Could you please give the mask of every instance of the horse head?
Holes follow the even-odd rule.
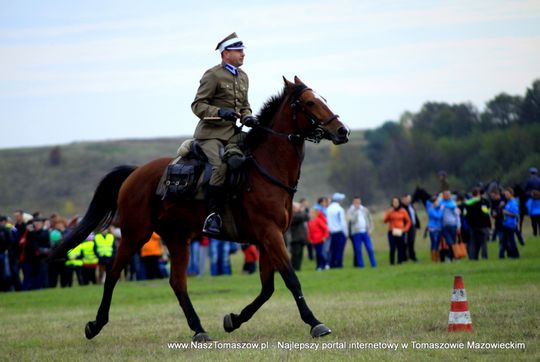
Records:
[[[322,139],[327,139],[331,141],[335,144],[342,144],[348,142],[350,133],[349,128],[341,122],[338,115],[332,112],[325,99],[303,83],[299,78],[295,76],[293,84],[284,77],[285,86],[289,95],[290,104],[293,111],[293,122],[297,123],[292,126],[308,140],[318,143]]]
[[[426,202],[430,200],[431,196],[427,191],[419,186],[416,186],[416,187],[412,196],[412,198],[411,203],[415,203],[419,201],[421,201],[424,206],[426,205]]]

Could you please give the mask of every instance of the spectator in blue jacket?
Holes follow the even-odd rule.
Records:
[[[437,196],[432,196],[431,201],[426,203],[427,208],[428,220],[427,228],[428,230],[431,243],[431,254],[432,262],[438,262],[439,258],[439,251],[442,228],[442,210],[439,203]]]
[[[445,239],[449,249],[449,256],[451,261],[453,258],[452,245],[457,241],[457,237],[458,231],[461,227],[460,215],[459,210],[456,203],[452,198],[450,190],[445,190],[442,194],[442,199],[440,203],[442,211],[442,235]]]
[[[502,225],[503,228],[502,233],[502,240],[499,249],[499,258],[504,258],[506,253],[509,258],[519,258],[519,251],[518,251],[514,235],[518,225],[519,209],[518,201],[514,196],[513,188],[505,188],[504,194],[507,200],[502,209],[503,218]]]
[[[527,200],[526,205],[528,214],[530,217],[534,236],[538,235],[540,227],[540,191],[534,189],[531,193],[531,197]]]

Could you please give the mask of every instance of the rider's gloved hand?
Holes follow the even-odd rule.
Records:
[[[242,122],[243,124],[244,125],[248,127],[254,127],[259,125],[260,124],[258,119],[256,117],[249,115],[244,118]]]
[[[220,108],[218,111],[218,116],[228,121],[236,121],[237,118],[240,118],[240,114],[239,114],[232,109],[228,108]]]

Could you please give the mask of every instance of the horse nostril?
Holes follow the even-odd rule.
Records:
[[[337,134],[340,136],[347,136],[349,134],[349,130],[345,127],[343,126],[339,128],[338,127]]]

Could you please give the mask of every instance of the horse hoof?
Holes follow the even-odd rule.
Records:
[[[234,327],[233,317],[235,317],[237,316],[231,313],[224,316],[223,325],[225,331],[229,333],[230,333],[236,329],[235,325]]]
[[[197,342],[201,343],[208,342],[212,341],[212,340],[206,332],[202,332],[195,334],[192,339],[193,342]]]
[[[100,331],[100,329],[96,330],[96,322],[92,321],[91,321],[87,323],[85,327],[85,334],[86,338],[90,340],[91,339],[98,335]]]
[[[331,333],[331,329],[330,329],[326,326],[323,324],[319,324],[317,325],[311,329],[311,336],[314,338],[322,337],[327,335]]]

